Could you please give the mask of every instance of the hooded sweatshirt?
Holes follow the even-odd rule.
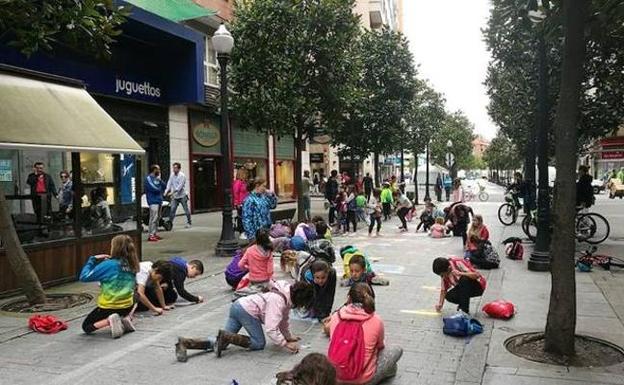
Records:
[[[171,259],[170,261],[173,266],[172,273],[172,282],[174,287],[176,291],[181,297],[190,302],[198,302],[200,298],[186,291],[184,283],[187,277],[187,261],[183,258],[178,256]]]
[[[384,348],[384,327],[383,322],[376,313],[370,314],[366,313],[362,307],[353,304],[349,304],[341,308],[332,315],[330,322],[330,339],[333,337],[334,331],[341,320],[350,320],[362,322],[365,349],[364,366],[361,376],[357,379],[347,383],[354,384],[364,384],[369,382],[375,374],[379,352]]]
[[[274,267],[273,255],[271,250],[266,250],[258,245],[253,245],[246,250],[238,264],[239,268],[245,270],[249,270],[249,278],[251,282],[264,282],[269,280],[273,277]]]
[[[270,292],[256,294],[241,298],[238,302],[248,314],[257,319],[264,325],[265,331],[270,340],[275,344],[279,346],[285,346],[287,342],[292,336],[289,330],[289,314],[292,307],[292,302],[290,296],[290,284],[285,281],[275,281]]]

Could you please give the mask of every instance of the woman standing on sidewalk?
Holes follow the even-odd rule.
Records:
[[[277,206],[277,199],[274,193],[267,191],[266,182],[263,178],[256,178],[254,181],[254,189],[244,201],[242,211],[243,221],[243,225],[246,237],[250,241],[254,239],[258,229],[262,228],[269,229],[272,224],[270,212]]]
[[[247,170],[243,168],[239,168],[236,173],[236,177],[232,187],[233,197],[233,203],[237,213],[236,229],[241,235],[244,233],[243,224],[243,204],[246,198],[249,194],[248,185],[248,175]]]

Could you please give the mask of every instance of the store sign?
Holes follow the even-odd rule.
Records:
[[[606,152],[602,152],[602,159],[623,159],[624,157],[624,151],[610,151]]]
[[[0,159],[0,182],[12,182],[12,160],[8,159]]]
[[[323,163],[324,161],[324,154],[322,153],[310,153],[310,163]]]
[[[148,81],[141,82],[137,82],[118,78],[116,78],[115,83],[115,93],[124,95],[130,97],[137,95],[145,96],[155,98],[161,98],[161,91],[159,87],[152,86]]]
[[[203,122],[198,124],[193,128],[192,133],[194,140],[201,145],[205,147],[212,147],[219,143],[220,139],[220,133],[218,129],[211,125],[207,122]]]

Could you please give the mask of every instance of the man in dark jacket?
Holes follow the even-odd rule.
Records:
[[[41,162],[36,162],[33,167],[33,173],[29,174],[27,178],[27,183],[30,187],[30,193],[32,197],[32,202],[34,211],[37,217],[38,222],[41,222],[44,216],[49,216],[51,212],[51,198],[56,192],[56,188],[52,178],[50,175],[44,172],[44,164]]]
[[[203,298],[200,296],[193,295],[186,290],[184,285],[186,278],[191,278],[191,279],[203,274],[204,270],[203,263],[198,260],[194,260],[187,262],[183,257],[174,257],[169,261],[172,266],[172,270],[171,281],[163,291],[165,302],[168,305],[175,303],[177,301],[178,295],[189,302],[195,303],[199,303],[203,302]]]
[[[593,178],[588,172],[589,170],[587,166],[581,165],[583,166],[579,166],[579,177],[576,185],[577,193],[577,201],[576,205],[585,208],[591,207],[594,203],[594,197],[592,184]]]
[[[336,170],[332,170],[329,178],[326,184],[325,189],[325,197],[329,202],[329,207],[328,220],[330,225],[335,222],[336,210],[334,203],[337,195],[339,186],[338,185],[337,176],[338,172]]]
[[[371,194],[373,189],[373,180],[369,173],[366,173],[366,175],[363,179],[363,185],[366,198],[367,203],[370,199]]]

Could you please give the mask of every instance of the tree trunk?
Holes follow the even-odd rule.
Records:
[[[553,233],[551,247],[551,271],[552,283],[549,310],[545,332],[545,350],[550,353],[566,356],[574,355],[574,341],[576,321],[576,296],[574,263],[575,245],[574,226],[576,195],[575,177],[576,157],[577,136],[579,113],[579,102],[585,52],[584,28],[587,18],[588,0],[567,0],[563,2],[565,35],[559,99],[555,121],[555,152],[557,172],[555,186]]]
[[[415,157],[414,176],[414,186],[415,190],[414,203],[415,205],[419,205],[418,183],[418,177],[417,179],[418,171],[418,156],[416,151],[414,151]]]
[[[295,137],[296,158],[295,167],[295,173],[294,177],[296,200],[297,198],[297,217],[299,222],[304,222],[306,219],[304,209],[303,194],[302,177],[303,173],[302,166],[302,152],[305,145],[303,138],[303,120],[299,120]]]
[[[378,188],[380,187],[380,179],[379,160],[379,154],[375,152],[374,155],[374,165],[375,183],[375,187]]]
[[[6,252],[7,259],[12,270],[21,286],[22,290],[28,301],[31,305],[45,303],[46,299],[43,289],[38,277],[21,245],[20,241],[17,235],[3,189],[0,187],[0,238],[4,244]]]

